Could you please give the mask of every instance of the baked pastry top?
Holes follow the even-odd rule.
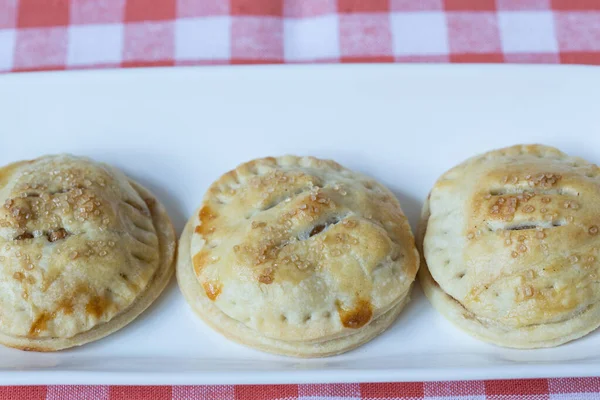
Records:
[[[175,241],[174,234],[163,208],[151,194],[114,168],[79,157],[61,155],[14,163],[0,169],[0,278],[2,285],[0,296],[0,341],[12,346],[36,350],[51,350],[81,343],[77,340],[53,342],[52,339],[69,339],[107,323],[131,308],[150,287],[159,293],[164,285],[155,288],[158,275],[165,284],[173,265]],[[13,338],[24,339],[14,344]]]
[[[538,145],[522,145],[490,152],[470,159],[444,174],[435,184],[425,208],[423,226],[426,230],[423,243],[423,253],[432,283],[449,297],[445,300],[463,307],[465,312],[456,314],[451,318],[469,320],[469,324],[479,324],[481,329],[476,335],[493,342],[514,347],[538,347],[557,344],[588,332],[600,324],[600,316],[567,328],[565,324],[598,306],[600,295],[598,275],[600,239],[600,168],[579,158],[571,157],[554,148]],[[520,332],[513,337],[505,333],[510,331]]]
[[[391,192],[374,180],[344,168],[335,162],[308,157],[285,156],[251,161],[224,175],[210,187],[199,210],[189,223],[193,225],[190,251],[195,277],[203,288],[204,294],[220,312],[265,337],[283,341],[319,342],[349,335],[364,327],[405,299],[416,274],[419,260],[410,228],[397,200]]]

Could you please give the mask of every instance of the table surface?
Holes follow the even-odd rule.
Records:
[[[156,0],[150,7],[148,0],[0,0],[0,73],[48,70],[225,64],[375,62],[565,63],[600,65],[600,0],[176,0]],[[233,386],[120,387],[116,386],[42,386],[0,388],[0,399],[195,399],[200,398],[226,400],[323,399],[600,399],[600,378],[369,384]]]

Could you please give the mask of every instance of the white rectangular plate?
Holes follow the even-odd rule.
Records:
[[[114,164],[150,188],[166,204],[178,231],[200,202],[209,184],[223,173],[252,158],[290,153],[332,158],[349,167],[375,177],[396,192],[414,227],[424,196],[441,173],[470,156],[494,148],[524,142],[539,142],[557,146],[567,152],[600,163],[600,69],[588,67],[445,65],[335,65],[185,68],[0,75],[0,164],[49,153],[72,152]],[[559,348],[529,351],[504,349],[478,342],[453,327],[435,312],[417,287],[411,302],[391,329],[365,346],[344,355],[324,359],[304,360],[268,355],[227,341],[204,325],[188,307],[173,281],[161,298],[138,319],[115,335],[80,348],[53,354],[28,353],[0,347],[0,384],[193,384],[411,381],[525,377],[600,376],[600,331]]]

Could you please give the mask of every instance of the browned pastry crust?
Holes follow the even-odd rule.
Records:
[[[447,172],[436,183],[424,208],[420,242],[425,261],[420,273],[421,282],[426,294],[436,308],[458,326],[477,338],[507,347],[528,348],[555,346],[585,335],[600,325],[600,290],[598,277],[600,238],[597,231],[600,224],[600,194],[599,167],[584,160],[568,156],[555,148],[539,145],[521,145],[494,151],[472,158]]]
[[[178,264],[179,283],[188,301],[209,324],[235,340],[270,352],[309,357],[323,356],[344,352],[365,342],[389,326],[406,301],[418,267],[418,257],[409,225],[394,195],[374,180],[346,169],[334,162],[308,157],[285,156],[251,161],[224,175],[210,187],[200,208],[190,221],[182,239]]]
[[[83,158],[63,155],[42,157],[36,160],[14,163],[0,169],[0,279],[4,287],[0,294],[0,343],[25,350],[53,351],[83,344],[103,337],[123,327],[149,306],[165,287],[173,271],[175,247],[175,234],[165,209],[150,192],[112,167]]]

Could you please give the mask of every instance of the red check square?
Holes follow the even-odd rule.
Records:
[[[600,10],[600,1],[596,0],[552,0],[551,5],[554,10],[567,11],[582,11],[589,10],[587,11],[596,10]]]
[[[524,379],[522,380],[493,380],[485,381],[486,394],[490,396],[525,395],[531,395],[548,394],[549,392],[547,379]]]
[[[600,65],[600,52],[560,52],[560,62],[564,64],[573,64],[596,65]]]
[[[231,11],[232,15],[241,16],[282,16],[284,0],[230,0],[231,6]]]
[[[176,15],[176,0],[161,0],[157,1],[139,0],[127,0],[126,5],[125,18],[126,22],[157,21],[165,21],[174,19]]]
[[[0,398],[5,399],[12,399],[35,400],[46,400],[47,386],[5,386],[0,388]]]
[[[457,54],[450,54],[450,62],[455,63],[502,63],[505,61],[503,53],[459,53]]]
[[[235,400],[257,400],[255,399],[266,400],[295,399],[298,397],[298,385],[240,385],[235,387]]]
[[[365,400],[378,399],[386,399],[392,396],[399,399],[412,399],[416,398],[419,399],[424,397],[424,384],[421,382],[410,382],[406,383],[382,383],[378,384],[370,383],[364,383],[360,385],[362,398]]]
[[[444,6],[447,11],[496,11],[496,0],[444,0]]]
[[[22,28],[65,26],[69,24],[70,14],[70,0],[51,0],[47,1],[33,0],[20,0],[19,2],[17,27]]]
[[[377,12],[386,12],[390,10],[390,0],[338,0],[338,9],[340,13],[354,13]]]

